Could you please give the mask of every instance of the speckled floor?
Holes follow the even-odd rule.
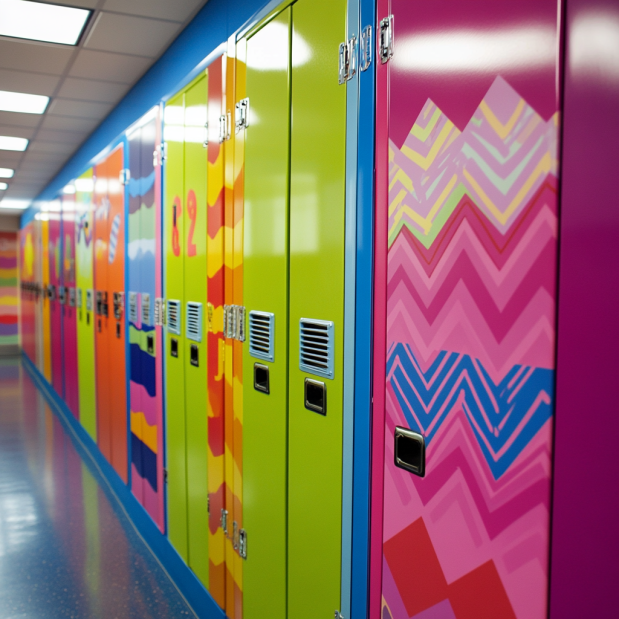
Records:
[[[17,358],[0,358],[0,619],[104,618],[109,619],[139,618],[196,617],[136,532],[89,462],[81,460],[62,424],[47,405]]]

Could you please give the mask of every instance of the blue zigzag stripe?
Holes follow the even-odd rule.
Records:
[[[401,367],[395,367],[389,383],[410,428],[423,434],[428,445],[459,399],[463,397],[463,408],[469,419],[475,421],[470,423],[489,467],[495,479],[503,475],[522,451],[551,416],[554,408],[554,370],[514,366],[497,386],[481,364],[472,360],[470,356],[442,351],[426,372],[422,372],[409,344],[398,343],[391,347],[388,358],[387,371],[388,376],[398,361]],[[429,433],[425,431],[439,414],[440,418]],[[510,440],[514,440],[500,456],[496,455]],[[528,414],[530,414],[523,427],[518,428]],[[425,427],[419,427],[415,415]],[[488,418],[492,427],[488,427]]]

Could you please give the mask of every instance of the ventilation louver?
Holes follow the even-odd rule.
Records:
[[[192,341],[201,342],[202,336],[202,304],[195,302],[188,302],[186,306],[186,337]]]
[[[141,304],[142,324],[149,326],[151,322],[150,319],[150,293],[141,293]]]
[[[252,310],[249,314],[249,351],[251,356],[272,362],[274,361],[274,314]]]
[[[168,300],[168,331],[173,334],[181,336],[181,302],[177,300]]]
[[[137,324],[138,320],[137,297],[137,292],[129,292],[129,318],[131,323]]]
[[[299,366],[302,371],[331,379],[334,374],[334,324],[330,321],[315,320],[302,318],[300,322],[300,355]]]

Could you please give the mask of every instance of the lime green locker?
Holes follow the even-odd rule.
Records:
[[[290,48],[292,10],[290,6],[250,36],[246,43],[246,90],[250,108],[245,147],[244,260],[244,298],[249,328],[243,360],[243,525],[247,538],[247,555],[243,570],[243,619],[286,619],[287,448],[288,414],[288,246],[290,103]]]
[[[345,163],[346,89],[338,83],[338,45],[346,39],[346,0],[299,0],[293,7],[291,122],[290,214],[289,413],[288,618],[311,619],[332,616],[340,607],[342,503],[344,257],[345,249]]]
[[[75,181],[76,195],[76,224],[75,229],[76,263],[78,378],[80,421],[93,440],[97,440],[95,366],[95,345],[93,303],[93,249],[94,245],[93,234],[94,227],[93,180],[93,171],[92,167]]]
[[[184,245],[185,215],[183,211],[184,181],[184,92],[167,102],[164,113],[164,138],[166,151],[164,192],[164,278],[167,303],[164,350],[165,371],[167,483],[168,532],[170,541],[186,562],[188,562],[186,428],[185,401],[185,339],[182,335],[182,312],[184,305]]]
[[[207,447],[207,344],[206,329],[207,287],[207,152],[206,145],[207,99],[207,80],[204,74],[185,92],[184,111],[185,128],[184,179],[185,254],[184,277],[185,302],[184,321],[184,344],[187,470],[189,565],[203,583],[208,588],[209,576],[208,526]]]

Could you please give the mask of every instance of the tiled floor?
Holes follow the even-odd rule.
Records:
[[[59,419],[49,408],[17,358],[0,358],[0,619],[104,618],[109,619],[142,618],[195,617],[167,575],[141,540],[90,462],[81,459]]]

